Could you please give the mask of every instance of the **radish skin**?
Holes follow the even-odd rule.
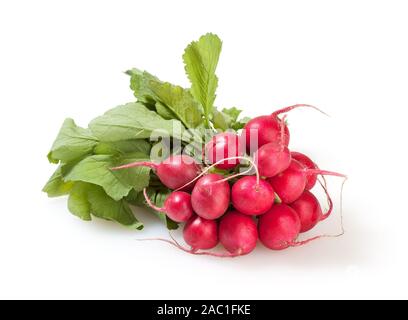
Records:
[[[300,233],[306,232],[310,230],[317,225],[319,221],[321,221],[323,217],[323,213],[320,205],[317,199],[311,192],[306,190],[301,196],[301,197],[294,202],[290,204],[290,207],[295,210],[299,217],[301,225]]]
[[[142,166],[146,166],[152,168],[156,173],[161,182],[170,189],[177,189],[183,186],[192,180],[197,177],[200,171],[200,167],[193,158],[186,155],[172,155],[164,161],[162,163],[158,164],[151,162],[137,162],[128,164],[123,166],[112,168],[113,171]],[[190,190],[194,186],[189,184]]]
[[[306,168],[311,169],[318,169],[318,166],[307,156],[302,153],[298,152],[291,152],[291,154],[292,158],[298,161],[306,167]],[[311,190],[315,185],[317,181],[317,174],[313,173],[309,173],[307,176],[306,190]]]
[[[276,143],[271,142],[260,147],[254,155],[254,160],[258,167],[260,175],[268,178],[273,177],[287,169],[290,165],[291,161],[291,154],[289,150],[286,146]]]
[[[247,123],[244,128],[244,132],[246,143],[247,152],[249,153],[253,147],[253,145],[251,148],[252,138],[251,136],[254,132],[258,140],[258,144],[257,148],[261,147],[266,144],[271,142],[276,143],[281,143],[286,146],[290,145],[289,144],[290,138],[289,128],[285,125],[283,139],[281,142],[282,137],[281,132],[281,120],[276,116],[267,116],[261,116],[254,118]]]
[[[180,223],[185,222],[191,218],[193,214],[193,210],[191,202],[191,195],[185,192],[181,191],[175,191],[170,194],[166,199],[162,208],[158,207],[152,203],[148,196],[146,188],[143,191],[145,199],[148,205],[153,209],[159,212],[163,212],[172,220]]]
[[[205,154],[206,158],[210,164],[218,163],[214,166],[220,169],[228,170],[233,168],[237,166],[240,162],[239,157],[243,155],[243,147],[241,141],[242,140],[237,134],[230,132],[226,132],[215,135],[206,145],[205,148]],[[230,159],[220,162],[216,162],[222,159]],[[234,157],[238,157],[234,159]]]
[[[190,246],[193,252],[199,250],[211,249],[218,245],[218,226],[216,220],[208,220],[203,218],[199,216],[193,216],[186,224],[183,231],[183,236],[186,243]]]
[[[275,198],[274,190],[270,184],[266,181],[261,179],[258,181],[256,176],[245,176],[237,181],[233,186],[231,194],[232,202],[235,209],[244,214],[249,215],[259,215],[263,214],[269,210],[272,206],[274,202]]]
[[[281,134],[280,130],[282,126],[283,119],[281,120],[278,116],[281,114],[289,112],[295,109],[303,107],[310,108],[314,109],[326,115],[327,117],[327,114],[318,108],[312,105],[306,104],[297,104],[277,110],[270,115],[256,117],[251,120],[245,125],[244,130],[247,152],[250,153],[252,148],[251,147],[251,131],[255,132],[258,142],[258,148],[268,143],[273,142],[279,142],[287,147],[289,145],[290,137],[289,129],[284,124],[284,130],[283,139],[281,139]]]
[[[258,238],[258,233],[255,221],[250,217],[236,211],[231,211],[222,217],[219,227],[219,234],[220,242],[228,252],[234,255],[245,255],[253,251],[256,246]]]
[[[324,175],[328,175],[340,177],[347,179],[347,177],[343,174],[325,170],[315,169],[309,169],[293,158],[288,169],[284,171],[276,176],[268,179],[268,182],[273,186],[274,190],[282,201],[284,203],[289,204],[293,202],[299,198],[305,190],[307,181],[307,176],[311,174]]]
[[[282,202],[288,204],[293,202],[301,196],[305,189],[307,180],[305,170],[306,168],[299,162],[293,159],[292,160],[289,167],[284,171],[274,177],[268,179],[277,195],[278,195]]]
[[[220,218],[227,210],[230,202],[230,187],[227,181],[221,181],[224,177],[218,174],[207,174],[198,180],[192,192],[191,200],[193,209],[200,217],[211,220]]]
[[[295,241],[300,233],[301,223],[297,214],[290,206],[283,204],[272,206],[272,209],[260,217],[258,227],[260,241],[268,248],[272,250],[282,250],[291,246]]]

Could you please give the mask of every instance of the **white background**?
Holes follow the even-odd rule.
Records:
[[[152,1],[16,1],[0,1],[0,84],[1,136],[0,281],[0,298],[173,298],[256,299],[293,298],[408,298],[408,252],[405,234],[408,226],[406,157],[408,82],[407,1]],[[162,243],[135,241],[139,238],[167,235],[158,219],[139,211],[135,213],[146,225],[145,230],[138,233],[104,221],[83,222],[68,213],[65,199],[48,199],[40,190],[54,169],[45,157],[64,118],[72,117],[83,127],[94,117],[115,106],[133,100],[127,77],[121,72],[131,67],[143,68],[165,80],[187,86],[181,58],[184,46],[208,31],[216,33],[225,41],[217,75],[220,79],[217,106],[241,106],[251,116],[269,113],[276,108],[300,102],[316,104],[330,114],[330,119],[310,110],[297,110],[289,114],[293,149],[309,152],[322,168],[345,172],[350,178],[344,191],[344,210],[346,234],[343,238],[321,240],[307,246],[280,252],[268,251],[260,245],[251,255],[232,260],[188,255]],[[335,233],[339,230],[339,209],[331,218],[310,234]],[[338,195],[340,180],[330,178],[333,193]]]

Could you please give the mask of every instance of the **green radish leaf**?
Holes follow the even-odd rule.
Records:
[[[172,150],[176,155],[181,146],[180,146],[177,151],[175,148],[171,148],[171,146],[163,141],[159,141],[152,146],[151,153],[151,161],[158,162],[160,162],[169,157]]]
[[[62,175],[61,168],[62,167],[58,167],[58,168],[50,178],[49,180],[44,187],[42,191],[48,194],[49,197],[57,197],[67,195],[69,194],[73,186],[73,182],[65,182]]]
[[[137,139],[139,140],[128,140],[113,142],[101,142],[96,146],[94,150],[94,154],[111,155],[121,155],[138,152],[145,154],[146,156],[150,154],[151,144],[145,140]]]
[[[191,92],[194,98],[199,102],[200,102],[204,110],[204,114],[206,121],[207,127],[209,127],[209,121],[213,112],[213,106],[216,96],[216,91],[218,84],[218,79],[215,73],[218,63],[222,47],[222,43],[218,36],[210,33],[203,36],[197,41],[191,43],[185,50],[183,57],[185,65],[185,70],[191,83]]]
[[[171,110],[166,106],[160,102],[156,102],[155,106],[156,108],[157,113],[165,119],[168,120],[177,118]]]
[[[214,111],[214,115],[212,121],[215,128],[224,131],[228,129],[232,129],[236,131],[241,130],[250,119],[251,118],[245,118],[238,120],[239,116],[242,111],[234,107],[228,109],[224,108],[222,111],[218,111],[215,107]]]
[[[88,154],[91,154],[94,148],[98,144],[98,139],[92,135],[92,134],[89,130],[78,127],[72,119],[68,118],[64,122],[48,156],[50,163],[69,162],[82,157]]]
[[[142,195],[142,191],[137,191],[132,189],[129,193],[125,198],[125,199],[130,205],[139,206],[139,207],[144,205],[144,198],[140,195]]]
[[[129,103],[125,105],[119,106],[109,111],[102,116],[97,118],[91,122],[89,126],[93,134],[102,141],[107,142],[114,142],[126,140],[143,139],[150,138],[153,131],[157,132],[161,131],[163,134],[179,138],[185,130],[184,126],[178,120],[165,120],[155,112],[150,110],[140,103]]]
[[[181,121],[186,128],[194,128],[202,123],[202,113],[199,105],[194,99],[190,92],[182,87],[173,85],[167,82],[163,82],[154,76],[145,71],[143,72],[137,69],[133,69],[127,72],[131,77],[131,88],[138,100],[149,105],[154,104],[158,113],[166,119],[177,119]],[[159,101],[160,105],[156,105]],[[167,111],[164,107],[168,107]]]
[[[73,187],[70,194],[68,201],[68,208],[71,213],[83,220],[88,221],[92,220],[91,215],[91,205],[88,199],[88,192],[92,185],[87,183],[80,182],[76,182]]]
[[[242,113],[242,110],[237,109],[236,107],[231,107],[233,108],[226,108],[222,109],[222,113],[227,116],[229,117],[231,122],[237,122],[238,119],[240,114]]]
[[[126,226],[139,230],[143,229],[143,224],[138,221],[135,217],[128,204],[125,200],[116,201],[109,197],[102,188],[96,186],[91,188],[88,192],[88,199],[91,206],[91,211],[94,216],[110,221],[114,221]]]
[[[71,192],[68,202],[68,207],[71,213],[83,220],[88,221],[92,220],[92,215],[96,217],[111,221],[113,221],[125,226],[140,230],[143,229],[143,224],[136,219],[126,201],[122,200],[116,201],[107,195],[105,191],[100,187],[96,185],[82,182],[76,182]]]
[[[64,181],[81,181],[101,186],[110,197],[117,201],[128,195],[131,189],[139,191],[148,186],[150,178],[150,168],[144,167],[131,168],[112,172],[111,168],[117,166],[138,161],[149,161],[147,155],[135,153],[117,158],[109,155],[96,155],[88,157],[82,160],[75,165],[71,166],[68,165],[63,168]]]
[[[282,202],[282,201],[277,193],[275,193],[275,198],[274,203],[277,204],[281,204]]]
[[[231,121],[230,117],[222,112],[221,112],[214,108],[213,113],[212,122],[214,126],[215,129],[220,129],[218,130],[226,131],[230,126],[232,121]]]
[[[236,122],[231,125],[231,128],[235,130],[236,131],[237,131],[244,128],[247,123],[252,119],[248,117],[245,117]]]

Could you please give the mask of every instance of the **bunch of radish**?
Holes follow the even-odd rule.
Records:
[[[253,118],[241,117],[242,110],[235,107],[219,108],[215,102],[218,83],[216,72],[222,47],[222,40],[216,34],[208,33],[186,46],[182,57],[185,71],[190,83],[190,87],[183,87],[160,79],[149,72],[134,68],[127,70],[135,100],[118,106],[91,121],[87,128],[79,127],[70,117],[65,120],[47,156],[48,162],[59,165],[42,190],[50,197],[68,196],[68,209],[75,216],[85,221],[97,218],[115,222],[140,231],[145,226],[133,213],[132,206],[147,208],[159,217],[170,231],[184,225],[184,240],[187,245],[181,245],[170,233],[171,239],[161,239],[189,253],[225,257],[233,257],[249,254],[259,242],[273,251],[303,245],[322,236],[315,236],[302,241],[298,239],[299,234],[310,230],[321,221],[329,217],[334,207],[327,190],[325,175],[346,176],[333,172],[320,170],[313,160],[301,153],[289,149],[290,133],[286,121],[286,113],[301,106],[319,110],[312,105],[299,104],[281,109],[271,114]],[[325,213],[311,189],[320,185],[328,200],[329,208]],[[220,243],[225,249],[222,253],[212,251]]]
[[[297,105],[274,112],[272,115],[256,117],[249,121],[241,132],[222,132],[215,135],[203,147],[204,162],[200,162],[187,155],[173,155],[161,163],[141,162],[127,164],[113,169],[118,170],[141,166],[153,168],[161,183],[174,191],[165,200],[163,207],[157,207],[150,200],[145,189],[144,196],[147,203],[154,210],[165,213],[170,219],[179,223],[185,223],[183,232],[184,240],[190,247],[184,247],[172,237],[172,240],[158,239],[168,242],[189,253],[225,257],[234,257],[248,254],[254,250],[259,240],[266,248],[277,250],[303,245],[322,236],[318,236],[302,241],[297,240],[300,234],[309,231],[322,221],[329,217],[333,209],[333,203],[327,191],[325,180],[319,181],[317,176],[332,175],[347,178],[341,174],[320,169],[307,155],[289,150],[290,133],[286,123],[286,116],[279,116],[297,107],[313,107],[308,105]],[[318,181],[325,192],[329,203],[328,211],[324,213],[318,200],[311,191],[316,185]],[[226,249],[227,253],[217,253],[209,251],[220,243]],[[247,170],[236,170],[245,165]],[[227,172],[230,174],[221,174],[216,172]]]

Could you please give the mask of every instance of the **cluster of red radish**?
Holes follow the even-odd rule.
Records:
[[[233,257],[247,254],[255,249],[258,239],[269,249],[279,250],[302,245],[321,236],[303,241],[297,241],[299,234],[310,230],[320,222],[328,217],[334,207],[323,181],[318,180],[318,175],[346,176],[333,172],[320,170],[312,160],[302,153],[292,152],[288,149],[290,134],[284,118],[278,116],[302,105],[297,105],[279,110],[270,115],[257,117],[249,121],[245,127],[242,135],[230,132],[218,133],[205,146],[206,162],[212,165],[204,168],[188,155],[174,155],[159,164],[142,162],[135,163],[116,168],[115,170],[138,166],[150,166],[163,184],[174,191],[167,197],[162,208],[158,208],[150,201],[145,190],[145,197],[148,204],[156,210],[166,213],[169,218],[177,222],[185,222],[183,234],[185,242],[192,248],[187,250],[174,239],[170,240],[159,239],[168,242],[187,252],[224,257]],[[328,198],[329,210],[324,214],[317,198],[310,191],[319,181]],[[247,171],[227,176],[210,172],[212,168],[232,170],[244,160],[252,164]],[[220,242],[229,253],[216,253],[205,251],[214,248]],[[251,153],[250,147],[255,133],[259,148]],[[245,152],[246,147],[248,156],[244,156]],[[250,176],[248,172],[256,172]]]

